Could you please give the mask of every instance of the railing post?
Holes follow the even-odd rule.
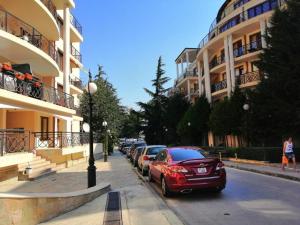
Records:
[[[63,147],[63,142],[62,144],[63,141],[62,132],[59,132],[60,136],[60,149],[64,148]]]
[[[1,132],[1,140],[0,138],[1,143],[0,144],[1,144],[0,149],[0,155],[3,156],[4,154],[4,133]]]

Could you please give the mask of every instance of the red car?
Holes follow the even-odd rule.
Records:
[[[176,147],[165,149],[159,152],[154,160],[149,164],[149,182],[155,181],[161,184],[162,192],[164,196],[169,196],[172,192],[181,193],[188,193],[198,189],[212,189],[217,192],[221,192],[226,186],[226,172],[224,168],[224,165],[219,159],[206,157],[203,150],[193,147]]]

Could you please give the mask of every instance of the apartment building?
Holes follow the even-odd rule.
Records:
[[[189,99],[193,100],[192,94],[196,91],[198,95],[205,95],[208,100],[212,104],[230,96],[237,86],[242,89],[249,88],[254,88],[260,81],[262,75],[254,63],[259,59],[259,55],[266,46],[265,36],[267,27],[270,26],[270,19],[274,10],[284,4],[285,0],[226,0],[219,10],[215,19],[211,25],[208,34],[202,39],[197,48],[184,50],[175,61],[177,66],[177,79],[175,82],[175,88],[181,90],[186,90]],[[213,134],[209,134],[209,145],[217,145],[221,142]],[[238,142],[236,137],[232,137],[228,140],[228,144],[232,146],[237,146]],[[194,90],[196,86],[199,90]]]
[[[80,70],[83,66],[80,45],[83,41],[82,27],[75,17],[70,13],[76,3],[72,0],[0,0],[0,99],[0,170],[4,168],[14,174],[19,165],[19,170],[24,167],[24,163],[33,164],[28,167],[38,164],[41,168],[49,170],[35,169],[41,173],[52,171],[53,164],[64,165],[82,158],[84,154],[83,144],[87,143],[86,135],[80,132],[83,119],[78,113],[79,103],[79,97],[83,92],[80,76]],[[41,166],[45,164],[46,168]]]

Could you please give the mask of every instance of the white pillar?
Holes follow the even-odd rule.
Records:
[[[181,74],[179,75],[183,75],[184,72],[183,61],[181,57]]]
[[[201,80],[202,80],[201,76],[202,72],[201,74],[202,70],[200,61],[197,61],[197,65],[198,77],[198,85],[199,91],[199,95],[200,97],[202,93],[202,89]]]
[[[188,78],[187,82],[187,86],[188,92],[187,90],[188,97],[189,102],[191,99],[191,90],[190,85],[190,81]]]
[[[231,83],[231,91],[234,91],[236,84],[236,79],[235,74],[234,63],[233,46],[233,40],[232,35],[229,35],[228,38],[228,47],[229,51],[230,67]],[[230,98],[230,95],[229,96]]]
[[[187,51],[186,53],[186,68],[188,68],[189,64],[189,55]]]
[[[208,100],[208,101],[210,104],[212,100],[211,97],[211,89],[210,74],[209,63],[208,50],[206,49],[203,54],[204,69],[205,85],[206,96]]]
[[[227,88],[227,96],[230,96],[231,92],[231,77],[230,62],[229,53],[228,40],[227,36],[225,36],[224,41],[225,58],[226,72]]]
[[[265,37],[267,33],[267,23],[265,19],[261,19],[260,22],[261,36],[262,48],[266,48],[267,46],[266,40]]]
[[[177,62],[176,61],[176,66],[177,78],[179,77],[179,67]]]
[[[70,46],[70,42],[71,44],[70,37],[70,11],[67,5],[66,4],[63,12],[64,20],[64,37],[63,41],[64,47],[64,55],[63,60],[64,64],[63,73],[63,80],[64,92],[68,94],[70,94],[70,85],[69,81],[70,71],[70,53],[71,55]],[[71,132],[71,122],[72,121],[68,120],[64,123],[66,124],[65,131],[67,132]]]

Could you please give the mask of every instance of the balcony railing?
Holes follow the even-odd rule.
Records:
[[[211,92],[213,93],[227,88],[227,80],[222,80],[224,81],[221,81],[212,85],[211,88]]]
[[[225,64],[225,55],[220,55],[219,57],[215,57],[210,63],[210,69],[212,69],[218,66],[219,65],[223,64],[224,62]]]
[[[24,75],[20,73],[11,74],[7,74],[4,72],[0,72],[0,88],[16,93],[44,101],[72,109],[74,109],[74,97],[68,94],[58,90],[52,87],[47,86],[35,79],[30,80],[24,79]]]
[[[80,89],[83,89],[83,84],[82,80],[81,80],[77,77],[71,77],[70,75],[70,84]]]
[[[208,42],[227,30],[238,25],[239,24],[255,17],[271,11],[279,6],[285,2],[287,0],[280,0],[280,4],[278,4],[278,0],[268,0],[247,10],[227,21],[218,25],[207,34],[200,42],[198,46],[198,49],[202,49]],[[259,8],[259,10],[255,9]]]
[[[189,77],[198,77],[197,73],[196,73],[193,71],[185,71],[180,77],[176,79],[175,83],[176,85],[186,78]]]
[[[72,25],[76,28],[78,32],[82,35],[82,27],[78,21],[74,16],[75,15],[70,14],[70,21]]]
[[[57,11],[56,7],[52,1],[53,0],[40,0],[48,9],[53,16],[54,16],[55,20],[57,20]]]
[[[55,42],[51,41],[50,41],[43,36],[34,28],[28,24],[24,22],[18,18],[7,12],[2,10],[0,10],[0,28],[10,34],[14,35],[40,49],[50,56],[50,57],[56,61],[57,59],[57,52],[55,46]]]
[[[235,58],[240,57],[247,54],[252,53],[257,51],[262,50],[262,44],[261,40],[257,40],[259,41],[255,41],[243,46],[236,48],[233,49],[233,54]]]
[[[82,56],[80,52],[72,45],[71,46],[71,53],[73,57],[74,55],[74,59],[75,58],[80,62],[82,63]]]
[[[31,151],[30,144],[30,133],[31,132],[17,129],[0,129],[0,156],[3,156],[10,153],[25,152],[29,152]]]
[[[241,85],[249,83],[256,81],[260,81],[261,79],[261,73],[258,71],[253,71],[255,72],[251,72],[243,74],[237,77],[237,82],[240,86]]]

